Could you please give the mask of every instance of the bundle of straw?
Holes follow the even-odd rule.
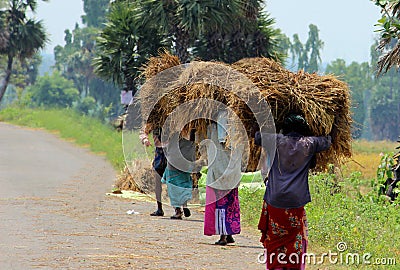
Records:
[[[263,97],[270,105],[277,129],[281,128],[284,117],[289,113],[298,113],[303,114],[309,125],[313,135],[320,136],[331,134],[334,138],[332,146],[329,150],[318,155],[318,164],[319,168],[323,168],[328,164],[340,165],[345,158],[351,157],[351,125],[352,121],[350,111],[350,98],[349,89],[346,83],[342,82],[332,75],[321,76],[314,73],[310,74],[301,70],[296,73],[291,72],[283,68],[277,63],[272,60],[265,58],[250,58],[243,59],[231,65],[235,69],[241,72],[251,79],[254,84],[258,87]]]
[[[351,123],[349,90],[347,85],[331,75],[322,76],[315,74],[310,74],[300,71],[296,73],[290,72],[274,61],[266,58],[253,58],[243,59],[229,66],[225,64],[208,62],[201,62],[185,67],[178,67],[179,62],[167,52],[157,57],[151,58],[145,69],[145,75],[148,80],[141,90],[139,96],[142,106],[142,114],[151,128],[163,126],[168,116],[171,116],[180,105],[200,98],[218,101],[231,109],[239,118],[249,135],[250,131],[254,126],[256,119],[246,102],[249,98],[265,99],[269,104],[278,131],[281,127],[284,117],[289,113],[302,113],[309,124],[313,136],[329,135],[334,135],[334,141],[331,148],[317,157],[318,168],[323,169],[330,163],[340,165],[344,158],[351,156],[351,134],[350,129]],[[195,103],[186,112],[179,112],[181,117],[175,117],[175,122],[170,124],[175,127],[182,127],[188,116],[199,114],[211,116],[215,111],[215,107]],[[253,171],[257,169],[260,150],[250,141],[249,161],[246,171]],[[205,135],[208,121],[203,119],[192,121],[192,126]],[[153,76],[159,72],[174,67],[162,73],[166,76]],[[246,81],[250,81],[251,88]]]
[[[144,76],[147,80],[153,77],[159,73],[171,67],[180,65],[181,63],[178,57],[171,54],[168,51],[164,50],[159,52],[159,56],[157,57],[150,57],[148,62],[147,64],[143,66],[143,74]]]

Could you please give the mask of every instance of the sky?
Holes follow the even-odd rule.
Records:
[[[35,19],[42,20],[44,24],[50,39],[50,41],[44,51],[46,53],[52,54],[55,46],[65,44],[64,39],[64,31],[67,29],[73,30],[75,28],[75,24],[77,23],[81,24],[81,17],[84,13],[83,8],[83,0],[50,0],[49,2],[45,2],[38,0],[38,6],[37,11],[35,15]]]
[[[340,58],[350,62],[355,61],[360,63],[365,62],[370,60],[370,49],[377,34],[374,32],[378,29],[375,25],[380,17],[380,9],[369,0],[283,0],[268,0],[266,3],[266,9],[272,18],[275,18],[276,27],[279,28],[292,40],[293,34],[298,34],[302,43],[306,42],[308,35],[309,25],[313,24],[317,26],[319,30],[319,37],[325,44],[321,54],[323,62],[330,62]]]
[[[304,43],[306,43],[310,23],[316,25],[320,31],[320,38],[325,44],[321,53],[322,61],[328,63],[339,58],[343,59],[348,63],[355,61],[359,63],[369,61],[370,57],[370,48],[374,41],[376,27],[374,26],[380,17],[380,10],[369,0],[294,0],[266,0],[266,10],[275,21],[275,27],[280,28],[286,35],[292,39],[293,34],[299,34],[300,40]],[[72,30],[77,22],[81,24],[81,16],[83,13],[83,0],[50,0],[50,2],[45,2],[39,1],[39,6],[36,15],[36,19],[41,19],[44,23],[50,36],[51,41],[45,50],[45,53],[53,54],[53,48],[57,45],[64,45],[64,30],[68,28]]]

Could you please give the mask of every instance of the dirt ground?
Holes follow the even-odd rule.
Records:
[[[155,203],[141,200],[123,199],[105,194],[110,191],[115,180],[116,173],[108,162],[103,157],[92,154],[85,149],[79,148],[68,142],[58,139],[56,135],[39,130],[33,130],[0,123],[0,261],[0,269],[239,269],[265,269],[265,265],[258,263],[258,255],[264,251],[258,240],[259,235],[244,229],[236,239],[236,243],[230,246],[222,247],[212,244],[219,238],[203,236],[203,212],[194,209],[192,217],[182,220],[172,220],[168,218],[173,212],[171,207],[165,206],[166,217],[152,217],[148,214],[154,210]],[[127,215],[127,211],[132,209],[140,214]]]

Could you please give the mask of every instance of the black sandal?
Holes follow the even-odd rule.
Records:
[[[157,210],[150,214],[150,216],[164,216],[164,214],[163,210],[159,209],[157,209]]]
[[[181,209],[180,208],[176,208],[175,211],[175,215],[174,215],[169,218],[173,219],[177,219],[182,220],[182,216],[183,214]]]
[[[191,215],[190,209],[188,208],[183,208],[184,216],[186,217],[190,217]]]
[[[228,242],[227,243],[226,237],[225,235],[221,235],[219,240],[216,242],[215,241],[215,245],[217,245],[226,246]]]
[[[231,236],[233,235],[227,235],[226,240],[226,241],[228,244],[235,243],[235,241],[233,237]]]

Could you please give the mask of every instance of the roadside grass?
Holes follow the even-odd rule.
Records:
[[[88,147],[92,152],[103,155],[109,160],[115,169],[120,170],[124,168],[124,159],[122,149],[122,134],[117,132],[110,126],[103,124],[100,120],[82,115],[71,109],[36,109],[13,107],[8,107],[0,111],[0,121],[8,122],[16,125],[25,126],[32,128],[41,128],[58,134],[61,138],[72,141],[81,146]]]
[[[383,265],[378,265],[378,261],[385,261],[385,269],[397,269],[400,262],[400,208],[400,198],[393,204],[382,197],[378,197],[376,189],[363,195],[360,191],[360,186],[369,184],[367,180],[361,178],[360,172],[356,172],[339,183],[339,187],[334,184],[336,180],[334,175],[322,173],[310,176],[310,191],[313,199],[306,207],[309,235],[309,243],[308,254],[315,254],[315,260],[308,264],[308,268],[313,269],[382,269]],[[256,232],[258,220],[261,213],[261,206],[264,189],[243,188],[239,190],[241,209],[241,215],[244,225],[251,228]],[[346,249],[342,252],[338,252],[338,245],[345,245]],[[363,264],[364,259],[372,264]],[[328,257],[328,252],[334,255]],[[325,253],[325,257],[321,257]]]
[[[393,205],[377,195],[377,190],[371,184],[376,177],[376,170],[379,164],[381,152],[393,152],[396,144],[389,142],[376,142],[356,141],[353,145],[354,155],[353,159],[358,162],[348,162],[342,169],[342,180],[337,182],[334,175],[322,173],[310,176],[310,190],[313,200],[306,207],[309,229],[310,247],[308,251],[317,254],[317,260],[321,260],[321,254],[330,252],[337,253],[337,244],[341,242],[346,243],[347,248],[343,253],[339,253],[334,259],[346,258],[347,255],[358,254],[362,260],[360,264],[348,263],[338,260],[337,264],[331,264],[328,257],[323,258],[326,263],[317,265],[310,264],[309,269],[382,269],[382,265],[368,265],[362,264],[363,255],[370,254],[369,261],[374,263],[377,258],[396,259],[397,265],[386,265],[384,269],[397,269],[400,262],[400,198]],[[29,109],[10,107],[0,111],[0,121],[36,128],[42,128],[58,133],[61,138],[72,140],[79,145],[87,146],[94,152],[105,155],[116,169],[122,169],[124,165],[124,157],[122,149],[122,136],[112,128],[93,118],[81,116],[72,110],[38,109]],[[253,229],[257,233],[257,225],[260,214],[264,188],[256,188],[250,185],[243,185],[239,192],[243,225]],[[260,179],[245,174],[242,182],[253,183],[258,183]]]
[[[319,254],[326,253],[330,251],[338,253],[337,245],[342,242],[346,244],[347,249],[341,254],[345,257],[350,254],[358,254],[361,261],[359,265],[343,262],[343,269],[381,269],[379,265],[368,265],[362,264],[363,256],[370,254],[369,261],[373,262],[380,258],[394,259],[400,264],[400,234],[396,232],[400,231],[400,200],[392,204],[383,197],[379,197],[376,188],[363,195],[359,187],[368,185],[369,181],[361,178],[360,172],[355,172],[350,176],[339,183],[339,188],[333,185],[335,176],[328,174],[321,174],[313,175],[310,179],[310,191],[312,195],[312,201],[306,207],[310,236],[311,250]],[[399,269],[394,265],[387,265],[384,269]],[[338,269],[340,265],[331,265],[332,269]]]

